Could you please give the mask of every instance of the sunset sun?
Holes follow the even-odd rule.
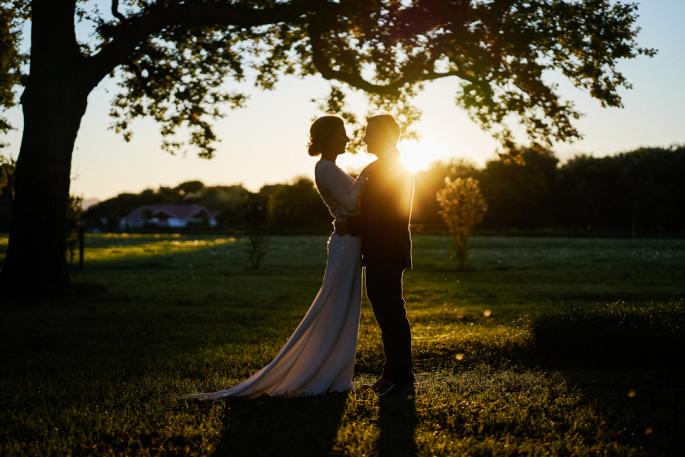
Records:
[[[404,166],[413,173],[417,173],[424,170],[428,169],[431,163],[438,159],[438,150],[434,145],[420,141],[415,141],[404,141],[400,142],[398,147],[400,151],[401,160]]]

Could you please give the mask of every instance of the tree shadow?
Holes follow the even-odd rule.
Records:
[[[330,455],[334,449],[337,433],[347,399],[347,393],[328,393],[330,394],[301,397],[271,397],[265,396],[255,399],[229,399],[225,416],[222,436],[215,452],[216,456],[246,457],[261,456],[323,456]]]
[[[380,397],[379,423],[380,433],[379,438],[377,443],[378,457],[414,457],[418,455],[417,447],[415,439],[415,432],[418,422],[415,405],[415,399],[413,395],[410,396],[386,397]]]
[[[422,348],[415,359],[415,368],[422,372],[449,369],[459,372],[466,372],[484,366],[499,370],[525,371],[530,369],[557,373],[565,379],[570,390],[578,390],[585,402],[600,414],[610,433],[606,438],[638,450],[641,455],[680,456],[685,446],[685,368],[682,364],[682,349],[685,345],[685,301],[672,303],[635,305],[619,303],[592,307],[574,307],[558,312],[534,316],[530,324],[530,337],[515,343],[501,344],[480,338],[461,343],[458,348],[452,345],[432,345]],[[455,350],[466,355],[466,359],[455,362]]]
[[[519,355],[524,362],[541,368],[558,370],[574,386],[580,389],[584,397],[603,412],[608,423],[612,423],[616,440],[641,448],[650,455],[681,455],[685,444],[685,421],[681,418],[685,408],[685,370],[682,365],[682,349],[685,345],[685,306],[681,304],[650,306],[608,305],[591,309],[574,308],[560,314],[537,316],[532,325],[532,342]]]

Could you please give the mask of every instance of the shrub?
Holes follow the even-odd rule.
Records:
[[[437,192],[436,197],[440,207],[439,212],[446,224],[453,239],[458,268],[463,271],[465,265],[467,252],[467,238],[472,234],[474,226],[481,221],[487,209],[487,205],[481,193],[477,179],[470,178],[458,178],[454,180],[446,177],[444,187]]]

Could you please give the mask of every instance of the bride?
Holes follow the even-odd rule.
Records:
[[[351,390],[360,315],[361,285],[361,238],[348,235],[341,236],[333,232],[328,240],[328,257],[322,285],[305,315],[293,333],[272,361],[241,383],[227,389],[215,392],[191,394],[189,398],[212,399],[231,396],[254,397],[262,395],[277,396],[296,396],[320,394],[326,392]],[[308,151],[311,156],[321,156],[315,167],[315,182],[320,194],[333,217],[355,214],[358,210],[359,197],[366,178],[361,176],[355,180],[336,165],[337,156],[344,153],[348,139],[342,119],[336,116],[322,116],[311,124]]]

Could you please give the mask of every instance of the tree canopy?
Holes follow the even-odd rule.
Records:
[[[17,1],[2,1],[0,4],[0,112],[12,107],[16,104],[14,91],[15,87],[21,84],[21,76],[20,67],[27,57],[19,52],[20,33],[19,28],[21,24],[22,14]],[[12,127],[4,117],[0,116],[0,134],[8,132]],[[0,142],[0,150],[7,145],[2,142]]]
[[[232,90],[232,82],[251,77],[258,88],[271,90],[283,75],[309,76],[320,75],[333,83],[330,94],[323,106],[326,110],[342,112],[350,122],[356,117],[345,109],[345,94],[350,88],[368,94],[371,110],[383,109],[396,115],[405,127],[419,116],[410,99],[427,81],[455,76],[455,100],[484,128],[506,145],[512,144],[512,119],[522,126],[530,142],[545,144],[578,139],[581,135],[572,122],[580,116],[572,101],[561,99],[552,75],[561,75],[606,106],[621,106],[620,89],[631,86],[616,65],[621,60],[655,53],[636,44],[637,3],[602,0],[294,0],[290,1],[150,0],[110,1],[111,18],[89,0],[59,0],[74,11],[74,22],[93,27],[89,40],[78,43],[83,78],[94,86],[107,75],[117,76],[119,90],[111,104],[112,128],[129,140],[132,133],[131,124],[136,118],[151,117],[160,124],[164,149],[174,152],[189,145],[205,158],[214,155],[217,140],[212,122],[246,103],[246,94]],[[19,51],[21,28],[30,18],[30,6],[37,1],[0,0],[0,111],[15,105],[16,88],[26,83],[19,70],[29,57]],[[9,124],[0,116],[0,132],[7,131]],[[188,131],[186,139],[178,133]]]

